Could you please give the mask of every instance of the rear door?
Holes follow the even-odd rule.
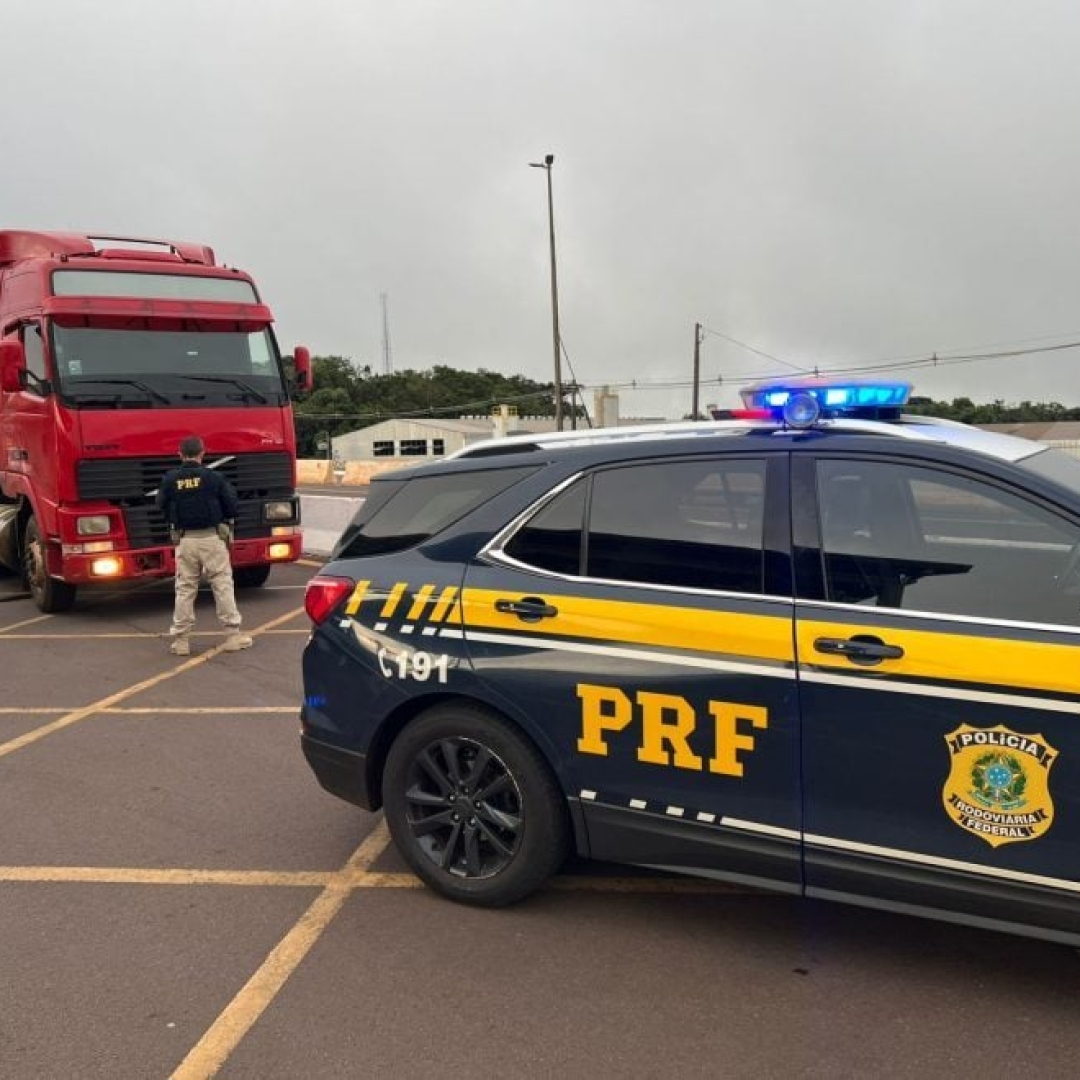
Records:
[[[494,698],[548,753],[585,830],[594,857],[696,870],[801,889],[798,726],[793,661],[786,453],[729,454],[610,465],[578,476],[529,513],[466,571],[461,605],[469,657]]]
[[[1029,924],[1051,931],[1080,932],[1080,584],[1076,575],[1080,528],[1066,512],[1030,496],[1010,481],[924,461],[820,454],[797,461],[794,476],[798,592],[796,630],[803,714],[806,880],[808,893],[960,915],[990,924]]]

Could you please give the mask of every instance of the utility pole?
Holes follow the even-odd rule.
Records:
[[[703,329],[701,323],[695,323],[694,330],[693,373],[692,408],[692,420],[697,421],[699,417],[699,393],[700,371],[700,348],[703,338]]]
[[[563,412],[561,366],[561,343],[559,327],[556,257],[553,211],[552,177],[551,172],[554,159],[553,154],[546,154],[543,163],[529,163],[531,167],[544,168],[547,175],[551,289],[553,333],[555,416],[556,430],[563,431]]]

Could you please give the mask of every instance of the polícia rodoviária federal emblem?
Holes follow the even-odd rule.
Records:
[[[955,823],[995,847],[1008,843],[1038,839],[1048,831],[1053,821],[1054,807],[1049,788],[1049,771],[1059,753],[1039,735],[1017,733],[1001,725],[988,729],[980,729],[964,724],[944,737],[950,753],[951,768],[941,793],[946,812]]]

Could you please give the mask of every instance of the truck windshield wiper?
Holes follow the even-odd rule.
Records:
[[[164,394],[145,383],[136,379],[116,378],[92,378],[88,379],[79,379],[78,386],[85,383],[117,385],[129,385],[148,394],[152,398],[162,403],[169,404],[172,400]]]
[[[179,376],[183,379],[230,384],[241,390],[244,394],[249,395],[260,403],[265,404],[269,399],[258,390],[238,378],[206,375],[187,375]]]

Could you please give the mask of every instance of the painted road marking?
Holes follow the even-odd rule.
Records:
[[[366,870],[386,848],[389,836],[385,821],[381,821],[360,845],[339,874],[335,876],[228,1005],[172,1074],[174,1080],[203,1080],[216,1074],[249,1030],[275,998],[288,978],[311,950],[353,890],[347,880],[354,872]]]
[[[371,871],[370,866],[390,848],[390,836],[384,819],[380,821],[339,871],[279,871],[50,866],[29,867],[0,866],[0,883],[109,884],[184,887],[198,886],[322,888],[320,893],[181,1062],[170,1080],[203,1080],[215,1076],[273,1001],[297,967],[303,962],[353,892],[370,889],[423,889],[423,883],[410,873]],[[648,878],[563,876],[550,881],[551,889],[597,893],[748,895],[758,890],[687,878]]]
[[[162,869],[123,867],[29,866],[0,866],[0,882],[16,882],[82,884],[210,885],[276,887],[324,887],[340,875],[340,871],[260,871],[188,869]]]
[[[300,705],[292,706],[240,706],[174,707],[162,706],[136,707],[109,707],[98,710],[103,714],[118,715],[144,715],[161,714],[166,715],[207,714],[223,713],[228,714],[297,714]],[[25,708],[4,706],[0,708],[0,715],[12,715],[63,714],[73,711],[78,707],[41,707]]]
[[[170,636],[168,632],[131,632],[69,633],[64,632],[52,633],[24,633],[20,634],[4,633],[5,637],[10,640],[43,640],[48,641],[73,640],[80,641],[124,639],[168,640]],[[253,632],[263,634],[288,636],[289,635],[310,635],[310,628],[302,627],[291,629],[259,630]],[[225,638],[225,631],[197,631],[190,634],[190,638]],[[293,612],[293,617],[301,612]]]
[[[333,884],[353,890],[378,889],[423,889],[423,883],[411,873],[362,869],[327,871],[223,870],[186,868],[89,867],[48,865],[44,866],[0,866],[0,883],[102,884],[176,886],[323,887]],[[754,895],[757,891],[751,888],[691,878],[639,878],[624,876],[563,875],[552,879],[545,887],[559,891],[685,895]],[[385,848],[376,854],[376,859],[387,852]]]
[[[12,630],[53,618],[53,615],[44,614],[35,617],[20,621],[9,626],[0,628],[0,634],[9,634]]]
[[[68,713],[51,722],[6,742],[0,744],[0,757],[6,756],[117,704],[207,662],[225,651],[225,641],[220,645],[175,667],[134,684],[107,697]],[[295,609],[250,631],[253,636],[257,636],[286,622],[303,613],[303,609]]]

